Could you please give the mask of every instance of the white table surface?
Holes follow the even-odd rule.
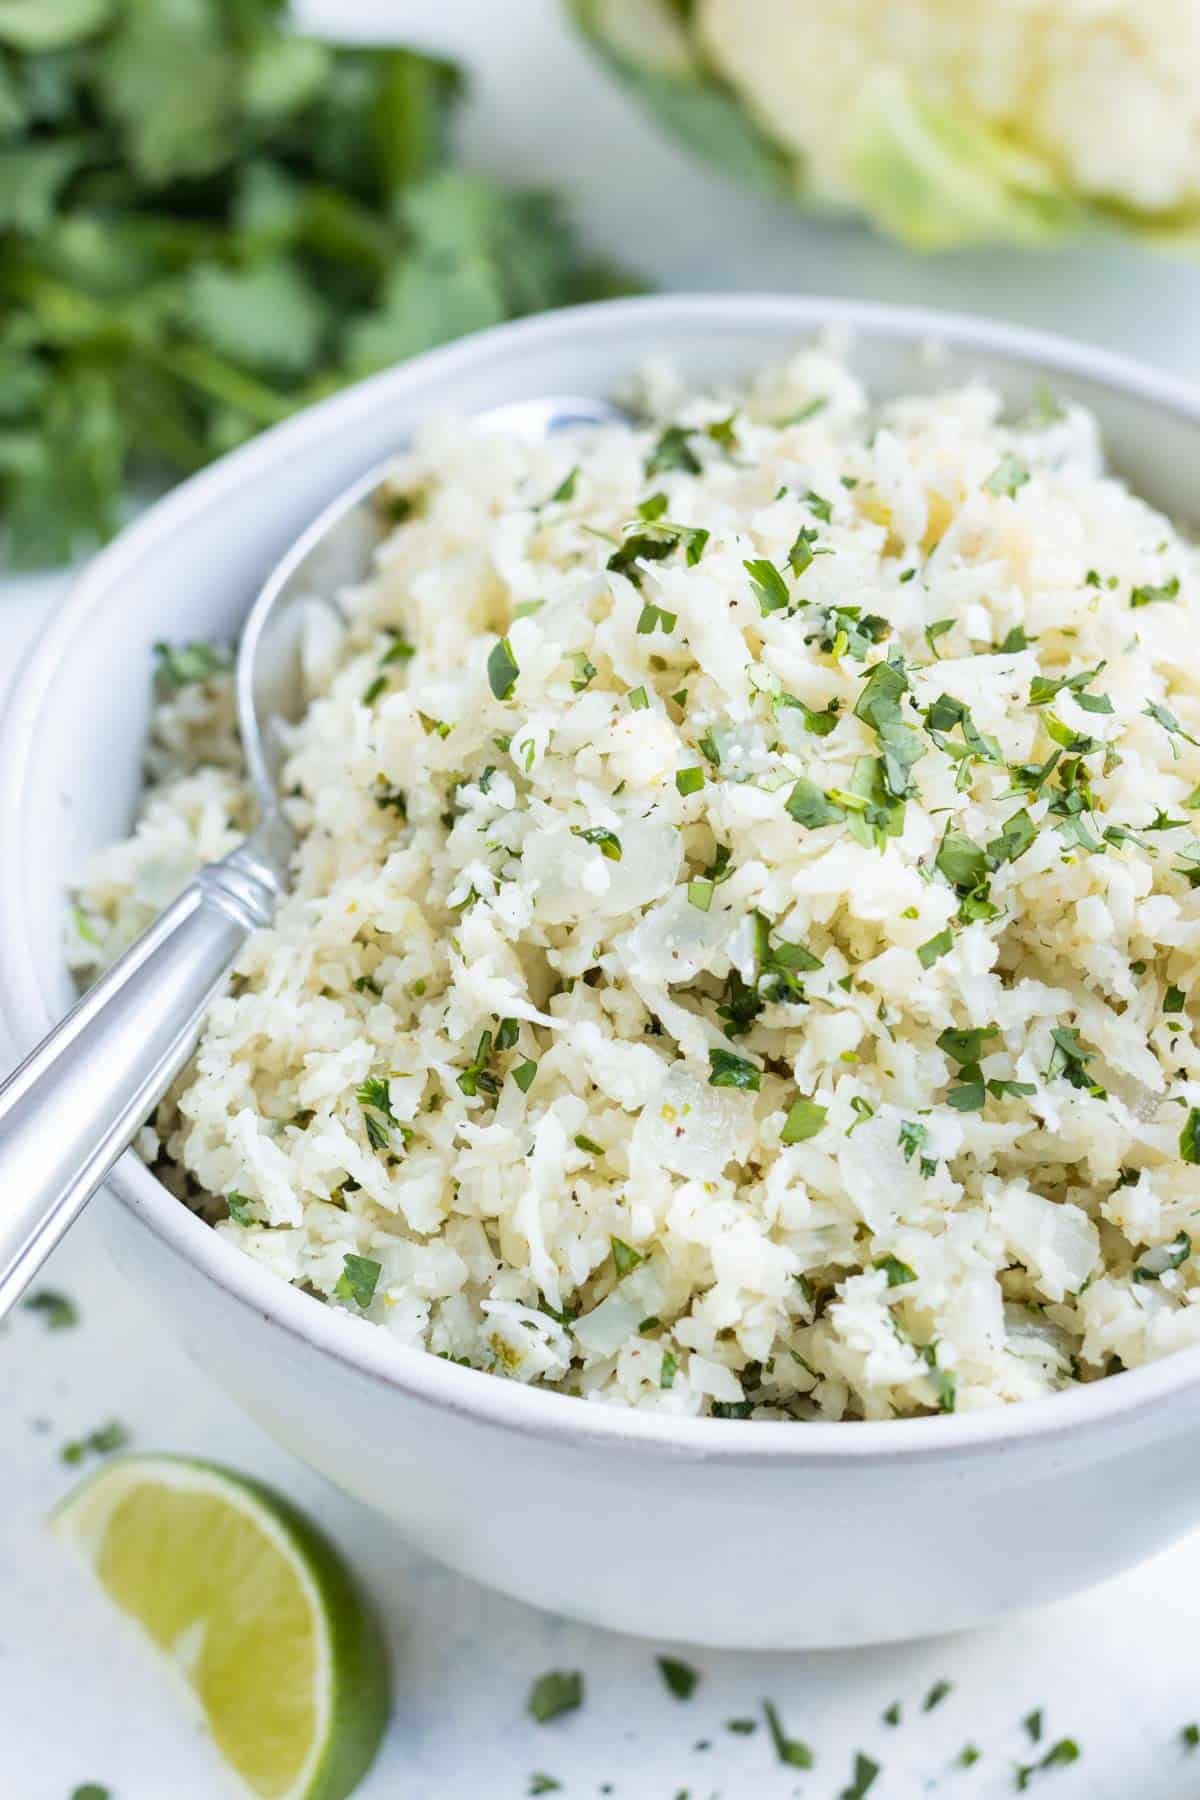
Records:
[[[0,1329],[0,1800],[63,1800],[85,1779],[107,1784],[115,1800],[216,1800],[231,1791],[188,1701],[43,1529],[43,1515],[74,1479],[58,1458],[63,1442],[117,1416],[138,1445],[215,1457],[282,1486],[348,1547],[389,1621],[398,1690],[394,1721],[362,1800],[519,1800],[537,1769],[557,1777],[570,1800],[612,1788],[619,1800],[783,1800],[837,1796],[859,1747],[884,1764],[872,1800],[903,1800],[929,1791],[976,1800],[1013,1792],[1012,1762],[1028,1754],[1019,1720],[1035,1705],[1045,1708],[1047,1737],[1077,1736],[1082,1762],[1037,1782],[1053,1800],[1181,1800],[1200,1791],[1200,1756],[1179,1746],[1178,1728],[1200,1715],[1200,1534],[1102,1590],[975,1635],[888,1650],[803,1656],[693,1653],[703,1681],[686,1705],[665,1692],[648,1645],[550,1619],[442,1571],[278,1450],[191,1367],[144,1304],[108,1270],[86,1216],[45,1276],[79,1304],[80,1327],[54,1334],[27,1312]],[[463,57],[476,75],[460,138],[467,158],[510,178],[558,184],[597,248],[626,258],[663,286],[820,291],[962,307],[1092,337],[1200,379],[1200,269],[1106,247],[1023,259],[995,253],[926,261],[907,258],[851,226],[810,224],[725,186],[661,141],[591,65],[559,22],[554,0],[413,0],[308,0],[303,16],[372,38],[407,33]],[[61,578],[6,582],[0,600],[0,688],[65,589]],[[819,1751],[812,1775],[780,1767],[765,1735],[731,1736],[723,1722],[759,1711],[762,1696],[774,1697],[789,1727]],[[588,1697],[582,1711],[539,1729],[523,1711],[530,1680],[551,1666],[583,1669]],[[941,1676],[956,1688],[933,1714],[919,1714],[920,1696]],[[952,1766],[968,1739],[985,1752],[969,1773]],[[890,1731],[879,1715],[900,1697],[906,1723]]]

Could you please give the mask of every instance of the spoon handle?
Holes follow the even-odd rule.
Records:
[[[192,1049],[201,1019],[251,932],[270,921],[284,883],[267,833],[258,831],[222,862],[207,865],[168,908],[86,994],[0,1088],[0,1318],[10,1308],[140,1128]]]

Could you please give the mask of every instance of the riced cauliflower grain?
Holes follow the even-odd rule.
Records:
[[[313,618],[310,711],[290,732],[284,786],[300,837],[293,892],[248,949],[141,1146],[166,1182],[250,1257],[409,1344],[515,1379],[672,1414],[853,1419],[975,1408],[1042,1395],[1200,1341],[1200,1066],[1193,1035],[1200,953],[1200,558],[1178,530],[1106,471],[1093,419],[1043,397],[1016,419],[982,383],[874,406],[834,350],[816,346],[733,394],[685,397],[660,370],[654,385],[670,414],[532,446],[441,424],[395,464],[401,515],[367,581]],[[226,674],[212,660],[165,657],[145,798],[133,839],[94,858],[72,912],[71,960],[85,979],[117,954],[203,861],[231,849],[251,821]]]

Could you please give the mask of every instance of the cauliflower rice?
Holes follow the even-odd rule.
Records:
[[[649,423],[528,445],[440,425],[395,465],[396,526],[369,581],[311,620],[309,714],[290,734],[286,786],[301,839],[293,894],[249,945],[191,1060],[140,1141],[147,1161],[223,1235],[277,1274],[417,1347],[525,1382],[673,1414],[850,1419],[975,1408],[1042,1395],[1200,1342],[1200,1069],[1191,1026],[1200,957],[1200,558],[1172,524],[1106,473],[1093,418],[1042,396],[1016,421],[984,384],[872,407],[845,361],[827,347],[807,349],[736,396],[688,397],[662,369],[647,376]],[[251,822],[223,657],[196,645],[163,653],[147,793],[133,839],[94,858],[77,898],[70,954],[85,978],[114,957],[203,861],[231,850]]]

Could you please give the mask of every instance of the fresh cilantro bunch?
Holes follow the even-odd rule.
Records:
[[[460,80],[453,66],[404,50],[338,49],[287,30],[278,0],[0,0],[0,503],[10,560],[21,567],[60,562],[112,533],[124,480],[141,466],[186,473],[344,382],[467,331],[619,286],[582,260],[549,194],[508,190],[450,165],[445,130]]]

